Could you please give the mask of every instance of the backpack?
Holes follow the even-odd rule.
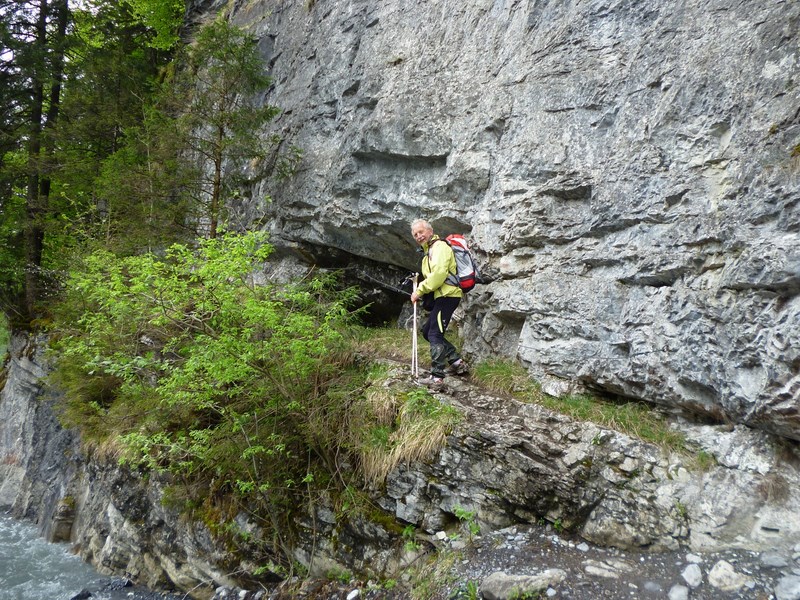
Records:
[[[452,234],[440,241],[444,241],[452,248],[457,266],[457,271],[455,275],[449,275],[445,281],[450,285],[460,287],[464,293],[469,292],[480,280],[479,268],[470,250],[467,242],[463,235],[457,234]]]

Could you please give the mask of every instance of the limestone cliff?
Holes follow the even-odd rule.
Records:
[[[455,505],[468,505],[490,526],[545,517],[565,521],[592,542],[632,547],[757,548],[797,544],[797,448],[741,424],[800,440],[800,97],[800,3],[785,1],[635,3],[612,0],[263,1],[195,2],[193,14],[200,18],[227,7],[232,20],[254,33],[275,83],[263,100],[285,109],[275,127],[305,153],[299,174],[283,186],[266,184],[230,208],[240,224],[265,226],[285,260],[351,268],[369,293],[377,278],[393,286],[418,260],[407,226],[417,215],[431,219],[439,233],[466,232],[472,239],[488,280],[466,300],[461,323],[469,351],[477,357],[494,353],[517,357],[548,384],[563,381],[699,412],[739,426],[688,426],[688,436],[719,461],[709,472],[691,472],[677,459],[622,435],[463,389],[453,397],[468,417],[434,461],[396,469],[374,499],[389,512],[428,533],[453,523]],[[28,340],[17,340],[0,401],[0,506],[40,522],[50,538],[70,537],[83,556],[106,570],[129,574],[144,583],[203,589],[226,582],[240,565],[213,541],[203,525],[188,526],[163,505],[159,481],[137,479],[110,461],[87,462],[73,434],[60,429],[50,409],[55,399],[40,384],[44,369]],[[372,524],[347,524],[321,509],[315,522],[322,536],[297,552],[302,561],[391,570],[404,559],[397,539]],[[395,317],[404,298],[390,295],[381,306]]]
[[[537,378],[578,383],[612,393],[685,409],[799,439],[800,355],[800,82],[800,3],[784,1],[636,2],[594,0],[342,1],[249,1],[234,3],[231,18],[256,36],[274,84],[264,100],[284,108],[277,129],[306,153],[299,174],[288,186],[256,189],[250,199],[232,207],[241,223],[263,223],[278,246],[309,262],[350,267],[367,275],[363,287],[371,287],[378,271],[391,285],[416,264],[408,223],[415,216],[430,218],[440,233],[469,233],[489,281],[465,303],[464,331],[468,350],[479,357],[493,352],[520,358]],[[194,8],[214,12],[222,4],[206,2]]]

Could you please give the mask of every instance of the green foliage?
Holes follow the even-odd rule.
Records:
[[[510,600],[538,600],[543,597],[543,593],[538,591],[534,591],[524,590],[516,586],[509,591],[508,598]]]
[[[191,240],[199,229],[213,237],[225,227],[226,209],[236,198],[249,194],[256,182],[270,175],[277,179],[291,175],[300,159],[300,151],[265,129],[279,111],[260,102],[269,83],[253,37],[221,19],[199,28],[193,45],[174,50],[184,13],[183,0],[88,0],[69,7],[72,25],[65,39],[54,37],[33,44],[32,16],[41,8],[66,7],[66,1],[48,5],[24,1],[8,9],[8,27],[0,27],[0,42],[12,51],[0,71],[14,74],[9,87],[0,89],[0,103],[11,118],[0,134],[0,301],[9,317],[17,310],[25,326],[36,302],[59,288],[73,258],[100,246],[122,255],[161,251],[172,243]],[[48,95],[49,77],[63,79],[59,109],[38,122],[30,122],[33,82],[42,75],[45,99]],[[27,156],[34,132],[41,157]],[[55,67],[65,53],[63,77]],[[42,101],[42,110],[52,108]]]
[[[10,332],[8,324],[5,318],[0,314],[0,357],[4,356],[7,352],[8,346],[10,339]],[[0,366],[4,362],[1,358],[0,360]]]
[[[227,201],[266,176],[286,177],[292,174],[301,155],[296,147],[281,152],[282,139],[278,136],[266,134],[265,127],[280,113],[276,106],[262,104],[261,97],[272,81],[264,72],[264,66],[254,39],[241,29],[221,19],[217,19],[200,29],[193,44],[186,49],[169,85],[165,87],[160,106],[163,113],[176,116],[176,133],[185,151],[180,154],[192,162],[196,178],[189,191],[197,211],[195,218],[198,224],[207,228],[207,237],[215,237],[219,226],[224,220]]]
[[[179,28],[182,24],[185,9],[184,0],[124,0],[124,4],[129,5],[134,15],[138,18],[140,22],[155,33],[149,44],[157,48],[168,49],[175,45],[178,40]]]
[[[338,582],[342,584],[349,584],[352,578],[352,574],[347,569],[342,569],[334,568],[327,571],[326,576],[329,580]]]
[[[162,50],[169,50],[179,42],[179,30],[183,24],[185,11],[184,0],[124,0],[120,2],[110,2],[106,0],[82,0],[73,10],[73,20],[76,34],[88,47],[101,48],[105,46],[118,34],[113,29],[129,29],[136,28],[141,42],[140,47],[147,47]]]
[[[409,524],[403,529],[402,534],[402,538],[404,541],[404,549],[408,552],[417,552],[421,547],[420,543],[416,539],[416,528],[412,525]]]
[[[476,600],[480,597],[479,594],[479,585],[477,581],[473,580],[469,580],[466,585],[466,596],[467,600]]]
[[[341,332],[352,316],[349,307],[353,292],[334,292],[331,278],[315,277],[283,288],[253,285],[252,272],[272,251],[262,234],[244,234],[203,241],[197,249],[175,244],[161,257],[151,254],[121,258],[100,250],[87,257],[82,270],[71,272],[64,301],[54,315],[54,354],[59,361],[55,376],[67,395],[63,419],[99,442],[111,440],[122,447],[123,460],[134,467],[170,472],[204,498],[217,492],[237,496],[245,508],[256,511],[281,537],[287,533],[290,509],[313,481],[322,484],[340,471],[334,437],[344,414],[342,405],[351,359]],[[279,551],[290,554],[281,541]]]
[[[0,27],[0,44],[9,51],[0,68],[10,79],[0,94],[6,120],[0,133],[0,286],[4,310],[15,319],[15,326],[32,327],[30,317],[46,315],[46,301],[59,286],[61,274],[68,264],[71,253],[83,251],[87,240],[102,239],[109,232],[100,225],[107,204],[94,185],[103,161],[124,143],[125,133],[140,122],[143,104],[151,98],[155,76],[169,56],[146,45],[151,32],[134,17],[126,4],[107,0],[86,0],[80,3],[54,2],[8,2],[2,16],[8,27]],[[35,30],[36,15],[48,22],[43,34]]]
[[[470,539],[480,533],[480,527],[476,521],[477,513],[474,511],[469,511],[460,506],[456,506],[454,509],[454,514],[467,528],[470,538]]]
[[[22,243],[25,203],[23,194],[16,193],[0,201],[0,304],[7,314],[13,313],[13,307],[19,304],[18,299],[22,293],[24,284],[23,255],[24,248]]]
[[[56,174],[51,202],[51,210],[59,215],[48,232],[49,259],[56,259],[72,250],[79,253],[98,243],[119,252],[135,253],[142,249],[163,248],[178,239],[173,230],[180,217],[173,206],[184,199],[177,191],[187,178],[177,164],[173,120],[158,115],[152,107],[159,89],[158,81],[172,56],[149,46],[150,33],[131,12],[130,4],[96,0],[75,10],[77,55],[69,61],[68,78],[62,110],[64,117],[56,130],[59,168]]]

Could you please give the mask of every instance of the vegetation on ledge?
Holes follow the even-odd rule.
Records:
[[[255,285],[251,276],[272,251],[263,234],[250,233],[205,240],[196,248],[175,244],[161,257],[151,254],[121,258],[104,250],[93,253],[70,276],[62,302],[54,312],[52,350],[57,367],[52,378],[66,394],[62,417],[66,425],[78,428],[89,446],[115,449],[120,460],[133,468],[170,474],[175,482],[169,500],[207,523],[215,531],[239,539],[229,527],[237,513],[245,510],[266,532],[262,558],[282,573],[291,568],[293,517],[298,507],[312,507],[321,497],[346,496],[366,482],[379,480],[400,461],[424,458],[437,451],[458,416],[423,390],[404,385],[384,387],[381,370],[357,363],[360,340],[351,334],[357,314],[351,307],[355,291],[336,289],[332,275],[313,274],[290,285]]]

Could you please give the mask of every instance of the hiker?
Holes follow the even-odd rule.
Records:
[[[422,262],[422,274],[424,278],[411,295],[411,303],[415,303],[428,293],[433,297],[432,308],[422,328],[423,338],[430,343],[431,365],[430,376],[420,381],[426,385],[437,387],[442,386],[446,370],[457,375],[464,375],[468,373],[468,366],[463,360],[456,349],[444,336],[451,318],[464,294],[459,286],[446,283],[447,276],[456,272],[456,263],[453,251],[449,244],[435,235],[431,224],[423,219],[416,219],[411,225],[412,236],[425,253]]]

